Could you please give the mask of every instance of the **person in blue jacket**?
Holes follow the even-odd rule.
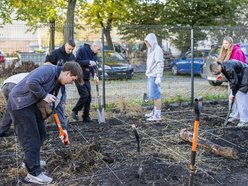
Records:
[[[101,43],[100,41],[96,41],[90,46],[89,44],[85,44],[79,48],[76,54],[76,61],[81,65],[83,72],[83,77],[84,83],[85,84],[81,85],[76,82],[76,86],[80,97],[76,104],[72,110],[72,117],[74,121],[78,121],[79,120],[78,113],[80,111],[83,109],[83,113],[82,118],[83,118],[83,122],[92,122],[90,115],[91,94],[90,76],[92,75],[94,78],[94,80],[98,80],[97,74],[95,72],[96,68],[97,57],[97,53],[101,51],[102,47]]]
[[[46,175],[41,171],[40,160],[40,150],[46,135],[46,131],[42,114],[37,105],[38,101],[44,100],[48,103],[56,102],[56,97],[53,93],[59,88],[76,81],[81,82],[82,70],[79,64],[73,61],[71,62],[66,62],[63,66],[47,65],[43,65],[32,71],[21,81],[13,88],[9,95],[7,107],[8,108],[12,119],[14,123],[16,133],[21,146],[24,152],[24,162],[29,174],[24,178],[28,182],[43,184],[48,184],[52,182],[52,178]],[[67,131],[64,130],[64,135],[60,135],[62,142],[68,142],[68,136]]]

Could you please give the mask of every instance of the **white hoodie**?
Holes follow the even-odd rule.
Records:
[[[145,41],[146,41],[152,46],[148,48],[147,59],[147,65],[146,76],[149,77],[160,77],[160,79],[163,75],[164,63],[163,52],[161,48],[158,44],[157,39],[154,33],[151,33],[146,36]]]

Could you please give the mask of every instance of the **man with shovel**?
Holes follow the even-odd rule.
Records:
[[[63,66],[47,65],[43,65],[36,69],[32,71],[20,82],[14,87],[9,95],[9,98],[7,106],[14,123],[17,136],[21,146],[24,152],[24,162],[28,172],[27,176],[25,177],[25,181],[40,184],[48,184],[52,182],[52,178],[47,176],[41,171],[40,160],[40,150],[44,140],[46,136],[46,131],[42,114],[37,105],[39,101],[43,100],[49,103],[55,102],[57,98],[53,94],[56,89],[64,86],[64,85],[73,83],[75,81],[81,82],[82,72],[81,68],[79,64],[75,62],[66,62]],[[68,142],[68,135],[66,131],[63,131],[63,136],[60,135],[62,142]]]
[[[213,75],[219,75],[218,78],[222,78],[221,77],[220,73],[222,73],[230,83],[230,87],[232,91],[232,99],[236,99],[239,118],[240,118],[240,121],[237,126],[241,127],[246,126],[248,126],[248,74],[248,65],[245,64],[238,61],[233,60],[229,60],[223,63],[214,63],[210,65],[210,69]]]
[[[80,97],[76,104],[72,110],[72,117],[74,121],[78,121],[79,120],[78,113],[80,111],[83,109],[83,113],[82,118],[83,118],[83,122],[92,122],[89,112],[90,112],[91,96],[91,88],[90,81],[90,76],[91,74],[96,82],[98,81],[98,77],[96,73],[97,63],[96,65],[97,57],[97,53],[101,51],[102,47],[101,43],[100,41],[96,41],[90,46],[89,44],[85,44],[79,48],[76,54],[76,61],[81,65],[83,72],[83,77],[84,83],[85,84],[81,85],[76,82],[77,89]]]

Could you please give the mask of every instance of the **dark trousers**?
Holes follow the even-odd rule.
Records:
[[[6,107],[6,110],[4,114],[3,113],[3,118],[0,124],[0,134],[6,134],[9,130],[11,126],[12,120],[8,109]],[[14,83],[7,83],[3,85],[2,90],[3,93],[6,100],[7,102],[9,95],[9,94],[12,89],[16,84]]]
[[[8,104],[9,110],[14,123],[15,128],[20,144],[23,149],[24,153],[24,161],[28,170],[28,172],[32,175],[36,176],[40,174],[41,173],[40,160],[40,149],[46,136],[46,131],[44,123],[41,112],[40,111],[37,107],[36,104],[34,104],[28,107],[18,110],[11,110],[9,102]]]
[[[83,118],[85,118],[89,117],[90,108],[91,100],[91,89],[90,82],[85,80],[83,86],[76,82],[76,86],[80,97],[74,108],[71,110],[77,113],[83,109]]]

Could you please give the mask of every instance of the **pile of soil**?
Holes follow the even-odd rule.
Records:
[[[191,155],[191,143],[182,140],[179,136],[179,132],[184,128],[193,132],[194,113],[191,106],[167,106],[163,109],[161,122],[146,122],[142,112],[135,115],[130,115],[119,113],[113,113],[107,120],[106,124],[99,124],[96,120],[92,123],[70,122],[68,131],[71,144],[69,148],[64,147],[58,137],[58,130],[56,124],[47,124],[48,138],[42,148],[41,153],[41,159],[46,160],[46,165],[43,169],[54,179],[53,184],[58,185],[109,185],[113,186],[126,185],[132,186],[143,185],[187,185],[189,181],[189,167]],[[203,148],[197,148],[196,165],[196,170],[194,176],[194,185],[234,185],[245,186],[248,182],[248,128],[242,128],[232,127],[224,129],[222,128],[227,112],[227,103],[205,103],[201,115],[199,129],[199,136],[207,139],[219,145],[234,148],[238,153],[238,159],[228,159],[224,157],[218,156]],[[20,166],[23,158],[23,154],[14,135],[6,138],[1,138],[0,145],[0,175],[1,185],[24,185],[25,183],[23,179],[27,173],[25,169]],[[137,150],[137,141],[135,137],[133,125],[136,126],[140,141],[140,155]]]
[[[9,66],[8,67],[8,68],[3,70],[0,74],[0,77],[6,77],[6,78],[11,76],[15,74],[26,72],[29,72],[33,70],[38,67],[40,66],[31,61],[27,61],[23,62],[21,66],[16,67],[16,62],[17,64],[18,60],[16,60]]]

